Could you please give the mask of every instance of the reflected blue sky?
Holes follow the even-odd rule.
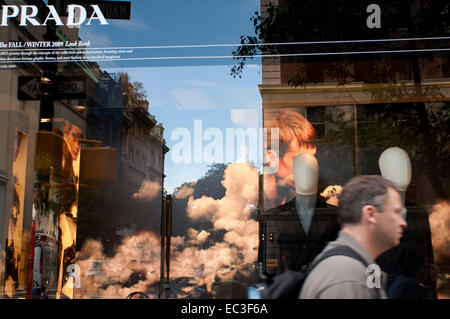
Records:
[[[133,79],[143,82],[145,87],[148,91],[150,104],[149,110],[165,128],[165,138],[168,146],[171,150],[166,156],[165,167],[166,180],[165,187],[170,192],[176,187],[185,182],[196,180],[202,176],[207,170],[208,162],[190,164],[176,163],[172,161],[172,148],[179,140],[172,140],[171,135],[176,128],[187,128],[192,133],[191,140],[194,146],[194,120],[202,120],[203,131],[211,127],[219,128],[225,137],[226,128],[244,128],[261,126],[261,97],[257,86],[261,81],[260,67],[253,66],[247,69],[242,79],[235,79],[229,76],[229,66],[203,66],[120,69],[127,70]],[[236,144],[236,158],[240,149]],[[209,141],[204,141],[203,146],[207,145]]]
[[[176,128],[184,127],[193,133],[194,120],[202,120],[203,130],[212,127],[220,128],[224,136],[226,128],[261,127],[261,97],[257,88],[261,81],[261,67],[258,60],[252,61],[245,70],[241,79],[230,77],[231,59],[225,59],[212,61],[199,59],[194,61],[134,61],[100,63],[102,69],[112,73],[125,71],[130,74],[132,80],[142,82],[148,94],[150,103],[149,110],[165,128],[164,136],[170,149],[179,141],[171,139],[171,134]],[[131,20],[109,20],[109,26],[94,25],[80,27],[80,37],[84,40],[91,40],[91,46],[96,48],[109,47],[148,46],[168,45],[239,44],[241,35],[251,34],[253,25],[249,18],[260,9],[259,0],[171,0],[167,1],[132,1]],[[165,162],[165,187],[170,194],[176,186],[201,178],[208,169],[209,162],[186,164],[173,162],[170,150]],[[230,55],[235,47],[223,48],[180,48],[164,50],[135,50],[137,56],[158,56],[173,55],[177,56],[210,55]],[[210,142],[204,141],[203,147]],[[237,144],[236,153],[240,152]]]
[[[238,43],[241,35],[246,34],[252,31],[252,24],[249,19],[260,8],[259,0],[188,0],[146,1],[140,0],[131,2],[131,20],[108,20],[109,26],[82,26],[82,36],[87,36],[100,46],[111,46],[166,45],[211,44]]]

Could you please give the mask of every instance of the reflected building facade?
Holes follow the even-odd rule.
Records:
[[[59,62],[37,63],[17,63],[15,67],[1,69],[0,85],[0,211],[0,297],[5,298],[73,298],[78,284],[71,271],[75,259],[77,238],[85,239],[78,228],[79,214],[87,214],[80,209],[80,188],[94,189],[108,185],[119,183],[129,186],[127,197],[138,191],[145,181],[154,181],[157,185],[160,202],[164,180],[164,155],[168,150],[163,137],[164,129],[148,111],[149,101],[134,101],[125,103],[123,86],[115,76],[103,71],[96,62],[85,60],[72,63]],[[9,20],[9,26],[0,28],[0,40],[4,43],[18,43],[48,41],[81,42],[78,27],[56,26],[53,20],[45,26],[20,27],[18,17]],[[35,19],[42,23],[49,12],[44,1],[26,1],[40,9]],[[129,224],[141,224],[135,220],[130,220]],[[4,4],[17,5],[12,0]],[[142,153],[130,153],[133,148]],[[161,203],[155,209],[160,213]]]
[[[405,193],[408,227],[400,246],[387,252],[377,261],[390,275],[410,277],[427,286],[427,298],[436,298],[436,270],[429,216],[433,211],[432,206],[448,198],[449,175],[443,171],[448,156],[439,150],[448,147],[438,141],[449,132],[444,125],[450,97],[448,54],[423,51],[449,43],[436,40],[433,45],[424,41],[383,41],[383,39],[419,38],[428,34],[419,2],[409,6],[406,2],[382,3],[381,7],[390,7],[392,12],[382,15],[384,28],[373,30],[366,28],[365,21],[368,15],[364,10],[369,3],[361,3],[327,25],[319,17],[323,12],[312,13],[317,3],[309,0],[297,6],[295,1],[263,1],[260,22],[262,42],[278,43],[289,42],[289,45],[263,46],[262,53],[279,55],[262,59],[262,83],[259,87],[263,101],[263,127],[272,127],[271,123],[281,112],[292,111],[299,114],[313,125],[316,135],[311,141],[317,148],[316,156],[319,167],[318,189],[314,217],[319,218],[325,210],[330,217],[335,213],[339,192],[329,193],[333,189],[338,189],[354,176],[375,174],[380,176],[379,159],[383,151],[394,146],[404,149],[410,155],[412,166],[412,181]],[[337,235],[337,220],[333,221],[333,231],[326,227],[327,223],[323,222],[319,237],[310,242],[304,238],[304,232],[294,213],[288,216],[287,211],[295,212],[295,189],[291,184],[291,195],[278,198],[278,208],[265,196],[261,224],[261,247],[260,261],[266,273],[277,274],[288,268],[297,269],[311,260],[302,260],[305,253],[313,247],[320,246]],[[449,33],[445,23],[435,20],[436,27],[429,36]],[[283,33],[290,16],[299,16],[298,25],[291,27],[293,33]],[[412,50],[410,54],[390,53],[373,54],[363,53],[372,50],[389,52],[393,50]],[[437,0],[427,13],[438,16],[443,3]],[[346,5],[342,3],[332,3],[330,11]],[[441,263],[441,271],[445,276],[448,266]],[[363,52],[360,54],[331,54],[338,52]],[[380,39],[379,42],[349,40]],[[331,43],[326,40],[345,40],[341,43]],[[308,43],[308,41],[322,41],[322,45]],[[279,185],[287,185],[282,179],[277,179]],[[309,29],[302,28],[302,23],[308,23]],[[263,187],[272,189],[271,185],[264,183]],[[362,23],[358,29],[356,23]]]
[[[360,1],[351,7],[343,0],[261,0],[261,16],[241,31],[254,27],[257,34],[241,53],[247,57],[261,50],[262,74],[253,67],[249,81],[235,82],[223,68],[230,60],[228,42],[221,23],[214,43],[200,43],[202,28],[190,30],[180,41],[180,28],[168,28],[165,18],[158,27],[168,33],[152,33],[142,15],[155,11],[152,2],[133,1],[132,22],[104,25],[98,23],[69,27],[51,19],[45,26],[21,25],[21,15],[8,18],[8,26],[0,26],[0,45],[11,44],[11,48],[0,47],[0,272],[0,298],[122,298],[149,294],[158,298],[246,298],[247,287],[258,281],[258,269],[273,275],[308,264],[339,231],[336,214],[341,187],[356,174],[386,174],[386,167],[411,173],[401,190],[406,207],[408,227],[400,246],[387,252],[377,261],[390,275],[407,277],[426,285],[428,297],[436,297],[436,286],[444,296],[450,267],[447,248],[449,229],[442,226],[449,208],[449,170],[448,122],[450,93],[450,66],[448,53],[448,24],[439,10],[449,6],[444,0],[430,1],[435,11],[420,7],[422,1],[380,0],[379,4],[392,10],[382,17],[382,29],[366,27],[368,1]],[[262,126],[268,129],[268,150],[264,150],[264,163],[247,163],[245,146],[228,139],[230,130],[248,132],[261,122],[254,109],[262,108]],[[1,59],[12,52],[26,56],[31,50],[16,45],[56,40],[68,54],[60,55],[56,49],[47,54],[50,62],[23,60],[14,65]],[[42,24],[49,13],[47,3],[67,3],[71,1],[3,0],[2,5],[36,5],[39,11],[35,19]],[[165,128],[181,154],[189,154],[187,161],[164,163],[168,150]],[[242,152],[236,161],[217,146],[224,137]],[[166,174],[181,185],[169,196],[164,188]],[[236,10],[218,10],[234,28],[237,24]],[[403,161],[394,156],[382,161],[381,154],[392,149],[404,152]],[[110,48],[104,60],[98,52],[111,45],[124,51],[120,59]],[[148,99],[142,83],[130,81],[132,76],[144,81],[152,96]],[[205,158],[225,156],[211,165]],[[76,61],[57,59],[73,55],[81,57]],[[156,11],[162,16],[173,17],[173,12]],[[277,128],[280,143],[271,142]],[[92,46],[71,46],[78,41]],[[200,119],[206,129],[197,130]],[[202,7],[222,5],[216,1]],[[204,38],[209,40],[215,24]],[[168,8],[161,1],[156,9]],[[152,101],[162,107],[152,110]],[[46,52],[45,48],[36,48],[36,52]],[[413,40],[420,37],[437,39]],[[200,42],[192,47],[183,45]]]

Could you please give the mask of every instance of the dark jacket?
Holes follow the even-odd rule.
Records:
[[[297,214],[295,199],[287,203],[278,207],[268,210],[263,214],[262,219],[263,223],[262,227],[263,237],[261,243],[261,259],[266,262],[265,269],[270,274],[278,274],[287,269],[298,270],[303,266],[311,262],[323,249],[329,242],[336,239],[340,228],[337,219],[337,211],[335,207],[327,208],[316,208],[310,226],[309,232],[306,234]]]

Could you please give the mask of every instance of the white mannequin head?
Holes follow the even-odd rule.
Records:
[[[411,164],[410,159],[407,153],[402,149],[398,147],[392,147],[385,150],[381,155],[379,159],[379,166],[381,173],[383,177],[389,180],[396,185],[397,190],[401,192],[405,192],[411,181]]]
[[[301,153],[294,158],[293,165],[293,175],[295,183],[296,193],[302,195],[315,195],[317,192],[318,177],[319,169],[317,160],[312,154],[308,153]]]

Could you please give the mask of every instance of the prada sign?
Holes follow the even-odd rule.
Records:
[[[17,18],[19,22],[19,26],[46,26],[50,21],[54,21],[57,26],[78,26],[84,23],[89,26],[93,20],[98,20],[101,25],[108,25],[107,19],[130,19],[131,7],[131,2],[115,1],[92,1],[70,0],[50,0],[48,5],[38,4],[40,5],[1,5],[1,22],[0,26],[8,26],[9,20]],[[63,23],[61,17],[67,17],[66,23]]]

